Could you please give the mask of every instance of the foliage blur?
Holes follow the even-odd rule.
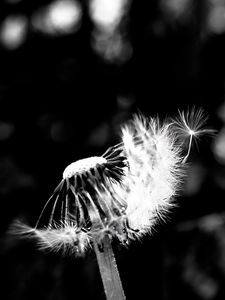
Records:
[[[173,299],[212,300],[225,298],[225,206],[224,202],[225,188],[225,103],[224,99],[225,67],[225,4],[223,0],[112,0],[53,0],[5,0],[0,3],[0,174],[1,227],[0,252],[2,278],[0,291],[4,300],[27,300],[105,299],[94,255],[90,250],[85,258],[63,257],[54,253],[40,253],[31,241],[13,239],[7,233],[9,226],[16,217],[34,225],[44,204],[61,178],[63,169],[71,162],[83,157],[102,154],[108,146],[116,144],[119,137],[119,126],[135,112],[141,111],[146,115],[165,117],[175,115],[178,109],[186,109],[193,105],[203,107],[209,117],[209,124],[218,131],[214,139],[204,138],[192,151],[186,180],[177,201],[178,205],[171,214],[167,224],[158,224],[154,236],[146,238],[139,243],[132,243],[127,250],[114,245],[117,260],[127,299],[143,299],[166,300]]]

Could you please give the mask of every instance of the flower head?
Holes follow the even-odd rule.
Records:
[[[122,153],[123,149],[120,144],[110,148],[101,156],[92,157],[79,160],[67,166],[63,173],[63,178],[45,205],[40,215],[34,228],[27,226],[20,222],[16,222],[13,226],[14,233],[27,235],[37,238],[41,249],[51,249],[57,251],[61,249],[64,252],[72,252],[83,253],[94,238],[99,244],[106,233],[116,235],[115,231],[120,230],[118,224],[125,222],[124,216],[126,205],[125,201],[117,195],[115,193],[114,187],[120,183],[124,176],[125,170],[127,163],[126,157]]]
[[[34,228],[18,223],[14,226],[14,232],[31,236],[37,238],[41,248],[49,248],[56,251],[63,250],[63,252],[82,253],[93,243],[101,244],[106,235],[116,239],[125,245],[131,239],[138,238],[145,234],[149,233],[158,219],[164,219],[168,211],[173,204],[173,199],[176,194],[182,179],[183,166],[188,154],[183,156],[183,142],[180,138],[188,132],[190,136],[202,134],[204,130],[199,119],[202,115],[200,111],[190,114],[191,121],[180,112],[181,121],[166,122],[160,123],[159,118],[146,118],[142,116],[135,116],[132,121],[122,127],[121,143],[108,149],[102,156],[96,156],[79,160],[71,164],[64,170],[62,179],[43,209]]]

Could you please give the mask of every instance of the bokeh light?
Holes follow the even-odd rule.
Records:
[[[210,8],[207,20],[207,25],[209,32],[219,34],[223,33],[225,30],[225,2],[220,0],[209,0]]]
[[[127,0],[116,0],[112,1],[108,0],[91,0],[90,3],[90,14],[93,20],[98,27],[102,30],[113,31],[120,21],[123,16],[126,9]]]
[[[118,63],[122,63],[128,60],[132,55],[132,47],[128,40],[122,37],[121,33],[106,34],[103,32],[94,31],[92,37],[92,45],[96,52],[100,54],[103,58],[109,62]]]
[[[10,138],[10,137],[12,134],[14,130],[14,127],[12,123],[6,122],[1,121],[0,124],[0,141],[6,140],[6,139]]]
[[[82,15],[82,12],[80,4],[78,2],[70,0],[59,0],[53,2],[49,5],[41,9],[34,14],[32,18],[32,23],[34,28],[39,30],[44,33],[55,35],[60,34],[65,34],[74,33],[79,27]]]
[[[2,44],[6,47],[11,50],[13,50],[17,48],[22,45],[25,40],[28,26],[28,23],[26,17],[21,15],[13,15],[15,16],[10,16],[5,19],[1,25],[0,32],[0,39]]]
[[[224,165],[225,165],[225,128],[223,128],[218,134],[214,140],[213,147],[214,155],[218,162]]]
[[[161,8],[168,16],[174,20],[184,21],[186,16],[187,17],[190,14],[191,10],[191,1],[189,0],[161,0]]]
[[[129,41],[126,37],[126,33],[125,26],[121,27],[121,23],[122,23],[129,9],[129,2],[126,0],[117,0],[113,1],[101,0],[92,0],[89,7],[90,15],[95,25],[95,28],[92,33],[92,46],[95,52],[101,56],[105,61],[112,63],[123,63],[130,59],[132,52],[132,47]]]

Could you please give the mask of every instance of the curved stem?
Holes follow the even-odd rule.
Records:
[[[100,249],[96,241],[94,244],[94,248],[96,255],[99,268],[103,284],[106,297],[107,300],[125,300],[126,298],[123,289],[121,281],[116,262],[114,254],[112,249],[111,242],[108,236],[105,236],[102,243],[102,249]]]

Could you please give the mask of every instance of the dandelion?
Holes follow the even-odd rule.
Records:
[[[126,299],[123,290],[111,244],[112,239],[116,239],[121,244],[128,245],[130,240],[138,239],[150,232],[159,219],[164,220],[173,204],[173,200],[176,195],[182,181],[184,164],[189,156],[192,138],[207,132],[203,127],[205,121],[201,110],[185,114],[179,111],[179,117],[171,122],[160,122],[158,118],[146,118],[140,115],[136,115],[133,120],[122,127],[121,143],[108,149],[102,156],[96,156],[79,160],[71,164],[64,170],[62,179],[43,209],[34,228],[17,221],[13,226],[14,233],[36,238],[41,249],[50,249],[78,255],[84,253],[90,247],[94,247],[107,299],[114,300]],[[184,155],[183,146],[183,140],[189,135],[189,143],[188,152]]]
[[[119,145],[110,148],[101,156],[95,156],[79,160],[67,166],[63,173],[63,178],[45,205],[38,219],[34,228],[25,227],[17,222],[18,233],[23,233],[35,234],[39,241],[41,249],[63,250],[63,252],[70,252],[80,254],[84,252],[91,241],[96,240],[100,243],[102,239],[107,232],[112,232],[114,236],[118,233],[112,231],[116,222],[124,222],[125,201],[115,194],[114,187],[122,180],[127,163],[126,157],[121,154],[123,148]]]
[[[205,127],[208,118],[204,113],[203,109],[199,108],[197,109],[196,110],[194,106],[192,109],[188,109],[186,112],[182,111],[183,112],[179,111],[179,117],[175,118],[172,122],[174,129],[180,137],[180,138],[185,144],[188,139],[188,148],[186,156],[183,158],[183,162],[186,162],[187,158],[189,157],[191,148],[193,141],[197,141],[201,135],[209,134],[212,135],[215,131],[211,129]]]

